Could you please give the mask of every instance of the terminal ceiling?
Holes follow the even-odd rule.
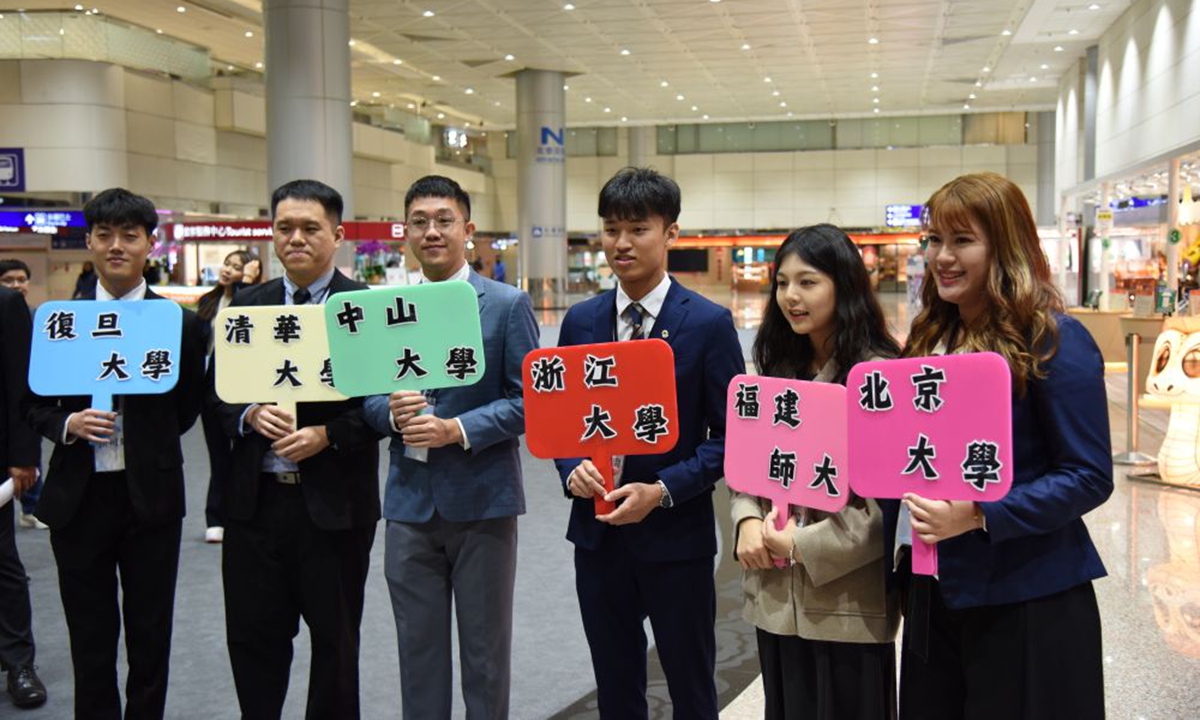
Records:
[[[514,72],[527,67],[567,72],[567,118],[570,125],[593,125],[882,116],[980,111],[1053,109],[1060,77],[1131,4],[1129,0],[724,0],[394,0],[350,0],[353,98],[360,104],[392,105],[493,127],[511,127],[515,122]],[[262,3],[257,0],[101,0],[100,12],[210,49],[215,63],[241,73],[259,73],[263,59]],[[72,0],[27,0],[26,9],[74,9]]]

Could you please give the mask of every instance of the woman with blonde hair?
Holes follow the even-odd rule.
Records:
[[[1104,708],[1100,618],[1091,581],[1107,574],[1081,517],[1107,500],[1113,488],[1109,422],[1101,356],[1091,336],[1077,321],[1065,315],[1026,199],[1015,184],[992,172],[957,177],[933,194],[923,210],[928,281],[922,291],[924,308],[914,320],[905,351],[906,357],[984,351],[1000,353],[1012,370],[1013,486],[1004,500],[988,503],[934,501],[912,494],[886,508],[886,537],[895,539],[898,576],[908,595],[900,684],[901,719],[982,718],[1103,718]],[[911,532],[925,542],[938,544],[939,573],[936,577],[910,576]]]

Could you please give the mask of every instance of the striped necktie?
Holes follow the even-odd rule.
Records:
[[[624,313],[632,327],[631,340],[642,339],[643,326],[646,316],[644,308],[639,303],[635,302],[628,305]]]

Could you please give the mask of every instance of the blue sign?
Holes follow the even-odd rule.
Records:
[[[22,148],[0,148],[0,191],[25,192],[25,169],[24,152]]]
[[[44,234],[57,234],[61,228],[86,228],[86,222],[82,211],[45,210],[24,210],[22,211],[0,211],[0,232],[30,232]]]
[[[565,160],[565,130],[561,127],[557,128],[557,133],[552,127],[542,126],[540,130],[540,141],[536,149],[535,163],[564,164]]]
[[[175,387],[179,373],[182,314],[180,306],[169,300],[146,301],[56,301],[44,303],[36,311],[30,362],[29,383],[34,393],[50,397],[91,395],[91,408],[111,412],[113,395],[163,394]]]
[[[562,146],[564,145],[564,138],[565,134],[563,128],[558,128],[558,132],[556,134],[552,128],[543,126],[541,129],[541,145],[549,145],[552,139],[557,145]]]
[[[919,227],[921,224],[922,205],[887,205],[885,209],[885,227]]]

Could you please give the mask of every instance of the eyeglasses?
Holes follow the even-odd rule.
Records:
[[[436,228],[439,233],[445,233],[451,230],[461,219],[446,216],[433,218],[419,216],[410,219],[406,225],[406,232],[415,237],[419,237],[425,235],[431,225]]]

